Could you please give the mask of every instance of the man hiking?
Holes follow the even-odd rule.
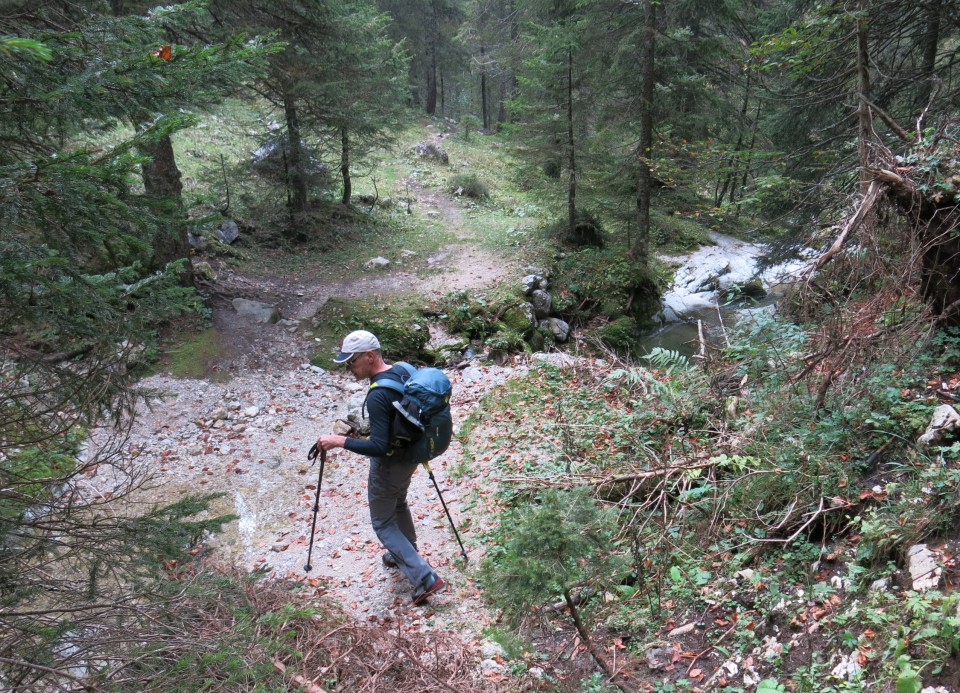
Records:
[[[385,566],[399,568],[414,587],[413,604],[422,605],[429,596],[440,593],[447,586],[417,551],[415,526],[406,500],[409,483],[420,462],[411,458],[410,450],[393,448],[390,444],[393,403],[401,398],[400,393],[389,387],[377,386],[384,378],[403,382],[408,376],[407,371],[398,366],[392,367],[384,362],[378,337],[367,331],[359,330],[347,335],[334,362],[345,364],[357,380],[370,380],[371,386],[366,401],[371,431],[369,440],[354,439],[338,435],[322,435],[317,440],[317,446],[327,451],[338,447],[370,457],[368,484],[368,502],[372,526],[378,538],[387,551],[383,556]]]

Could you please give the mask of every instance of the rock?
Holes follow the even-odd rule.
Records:
[[[491,659],[497,657],[504,657],[506,653],[501,645],[495,641],[485,640],[481,643],[480,650],[481,657],[485,659]]]
[[[674,652],[672,648],[656,647],[650,647],[645,653],[647,664],[651,671],[656,671],[666,669],[673,661]]]
[[[243,412],[244,416],[251,417],[249,418],[256,417],[259,413],[259,407],[255,406],[247,407]]]
[[[241,298],[235,298],[231,303],[238,314],[256,322],[271,323],[277,323],[282,317],[279,309],[274,305],[259,302]]]
[[[908,552],[909,570],[912,581],[912,588],[916,591],[921,592],[936,588],[940,582],[941,569],[937,564],[935,554],[924,544],[919,544],[911,547]]]
[[[195,249],[201,252],[205,250],[207,242],[203,236],[195,235],[189,231],[187,235],[188,244]]]
[[[503,665],[492,659],[485,659],[481,661],[480,666],[482,673],[487,674],[501,674],[506,669]]]
[[[427,158],[432,159],[440,163],[445,165],[449,163],[449,156],[440,146],[433,143],[419,143],[414,146],[412,151],[422,158]]]
[[[862,670],[862,666],[858,663],[859,652],[856,651],[848,655],[842,655],[838,664],[833,668],[831,672],[833,676],[850,681],[855,681]]]
[[[570,327],[568,323],[561,319],[557,318],[549,318],[540,322],[539,326],[550,331],[554,336],[557,342],[562,343],[567,341],[570,331]]]
[[[669,637],[678,637],[686,634],[692,632],[695,628],[695,623],[689,623],[674,629],[669,632]]]
[[[947,404],[943,404],[935,408],[931,421],[925,433],[919,437],[918,443],[922,445],[931,445],[941,440],[945,434],[952,432],[960,428],[960,413],[951,405]]]
[[[226,220],[218,229],[216,233],[218,239],[222,242],[229,245],[233,243],[238,239],[240,234],[238,226],[236,222],[232,220]]]
[[[567,368],[577,364],[577,358],[568,354],[560,352],[545,353],[539,352],[533,354],[531,358],[549,363],[554,366],[560,368]]]
[[[519,305],[512,307],[505,311],[502,318],[502,322],[508,326],[511,330],[524,334],[537,325],[536,317],[533,305],[525,302]]]
[[[531,295],[531,303],[533,306],[535,314],[538,319],[544,319],[549,316],[552,308],[552,298],[549,292],[539,289],[535,289]]]
[[[525,295],[529,295],[536,289],[540,288],[541,276],[534,274],[530,274],[522,278],[521,282]]]
[[[217,280],[217,274],[211,265],[207,262],[196,262],[193,266],[195,276],[212,282]]]
[[[392,263],[387,259],[381,256],[369,259],[365,264],[364,262],[364,267],[368,269],[383,269],[387,267]]]

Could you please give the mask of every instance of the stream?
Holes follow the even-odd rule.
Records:
[[[760,269],[768,252],[766,245],[746,242],[717,232],[710,232],[715,245],[703,246],[689,255],[661,257],[662,261],[677,265],[672,286],[663,294],[661,310],[657,317],[661,326],[639,338],[639,353],[646,354],[658,347],[691,356],[699,350],[699,323],[703,324],[706,341],[715,343],[742,315],[761,310],[774,310],[784,291],[810,261],[798,256]],[[744,285],[763,289],[754,297],[744,296],[740,290]]]

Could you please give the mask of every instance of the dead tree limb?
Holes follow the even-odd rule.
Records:
[[[871,183],[856,212],[846,223],[841,233],[829,249],[818,258],[806,271],[806,282],[810,280],[814,274],[836,256],[842,249],[848,237],[861,225],[875,205],[883,187],[875,178]]]

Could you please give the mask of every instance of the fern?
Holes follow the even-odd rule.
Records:
[[[690,368],[690,364],[687,358],[677,351],[654,347],[646,357],[653,367],[663,371],[669,375],[673,375],[680,371],[685,371]]]

